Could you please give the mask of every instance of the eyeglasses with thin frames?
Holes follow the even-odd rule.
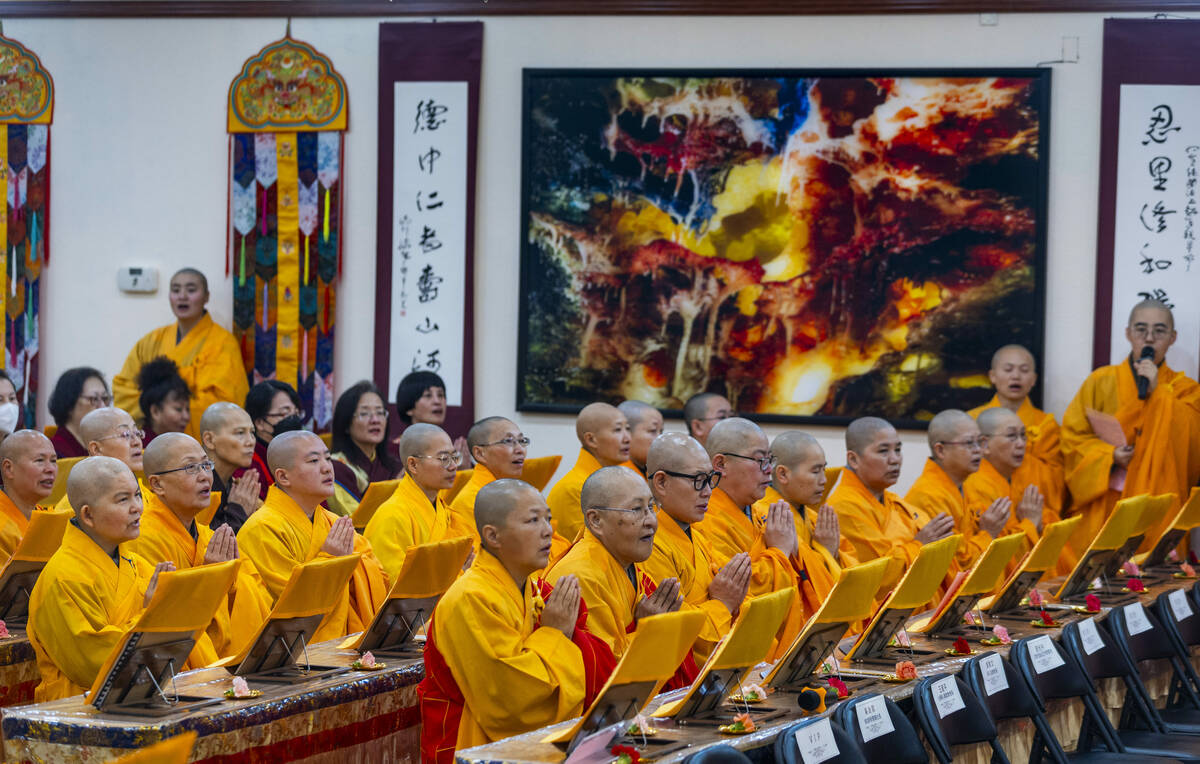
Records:
[[[486,447],[500,445],[510,448],[514,448],[517,444],[524,448],[528,447],[531,442],[530,438],[523,435],[517,438],[509,437],[493,442],[480,444],[480,447]]]
[[[210,460],[203,460],[205,461],[190,464],[180,467],[161,471],[150,474],[155,475],[163,475],[181,471],[190,476],[194,476],[202,472],[211,473],[216,465]]]
[[[385,409],[375,409],[373,410],[356,412],[353,416],[353,418],[359,421],[369,421],[372,419],[379,419],[388,420],[389,412]]]
[[[131,442],[138,442],[144,440],[145,432],[141,429],[134,429],[132,430],[121,430],[113,434],[97,438],[97,440],[105,440],[117,438],[121,438]]]
[[[609,511],[623,513],[632,517],[636,520],[644,519],[655,513],[655,506],[651,503],[643,507],[633,508],[603,507],[605,506],[592,506],[587,508],[588,510]]]
[[[1131,334],[1135,337],[1142,340],[1151,337],[1155,340],[1160,340],[1166,338],[1172,332],[1169,328],[1162,326],[1149,327],[1142,325],[1137,325],[1130,328]]]
[[[456,469],[462,462],[462,454],[457,451],[431,455],[415,455],[415,458],[424,459],[431,459],[438,460],[445,469]]]
[[[962,446],[972,451],[983,449],[983,439],[969,439],[971,440],[957,441],[938,441],[943,445],[947,445]]]
[[[681,473],[668,470],[660,470],[665,474],[675,477],[685,479],[689,479],[693,481],[694,490],[698,492],[704,490],[705,485],[715,489],[718,485],[722,476],[718,471],[702,472],[693,474]]]
[[[111,395],[107,394],[97,394],[99,395],[81,396],[81,400],[85,401],[91,405],[98,408],[110,406],[113,400]]]

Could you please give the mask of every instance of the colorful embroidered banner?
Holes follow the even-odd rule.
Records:
[[[340,268],[342,133],[349,122],[346,84],[327,58],[305,43],[286,37],[267,46],[247,61],[229,89],[230,174],[227,276],[232,276],[234,295],[233,327],[251,383],[275,378],[295,386],[318,431],[328,430],[332,416],[335,284]]]
[[[0,255],[0,311],[4,316],[4,351],[0,356],[0,363],[13,382],[24,411],[24,426],[33,427],[37,399],[41,270],[49,259],[49,127],[53,111],[53,80],[36,55],[16,41],[0,35],[0,149],[0,192],[7,200],[7,214],[0,221],[0,242],[4,242],[4,251]]]

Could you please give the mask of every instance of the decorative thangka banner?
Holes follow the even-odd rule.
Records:
[[[340,271],[343,131],[348,127],[348,100],[345,82],[326,57],[304,43],[288,37],[268,45],[248,60],[229,88],[230,176],[227,275],[232,274],[234,289],[234,330],[252,384],[273,378],[295,386],[318,431],[328,429],[332,416],[335,306],[335,283]]]
[[[0,261],[3,265],[0,283],[0,309],[4,316],[4,351],[1,357],[5,372],[11,377],[24,411],[24,426],[33,427],[38,381],[37,366],[39,346],[40,275],[49,257],[49,130],[53,109],[53,80],[36,55],[14,40],[0,35],[0,159],[3,169],[0,173],[0,194],[7,197],[7,215],[0,219],[0,238],[5,244]]]

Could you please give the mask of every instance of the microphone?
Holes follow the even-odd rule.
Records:
[[[1139,374],[1136,377],[1137,391],[1139,400],[1145,400],[1149,394],[1149,379]],[[1139,360],[1153,359],[1155,354],[1153,347],[1146,345],[1141,351]]]

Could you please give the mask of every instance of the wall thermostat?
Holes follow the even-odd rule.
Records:
[[[158,273],[157,268],[136,266],[121,267],[118,272],[118,286],[121,291],[132,293],[154,293],[158,286]]]

